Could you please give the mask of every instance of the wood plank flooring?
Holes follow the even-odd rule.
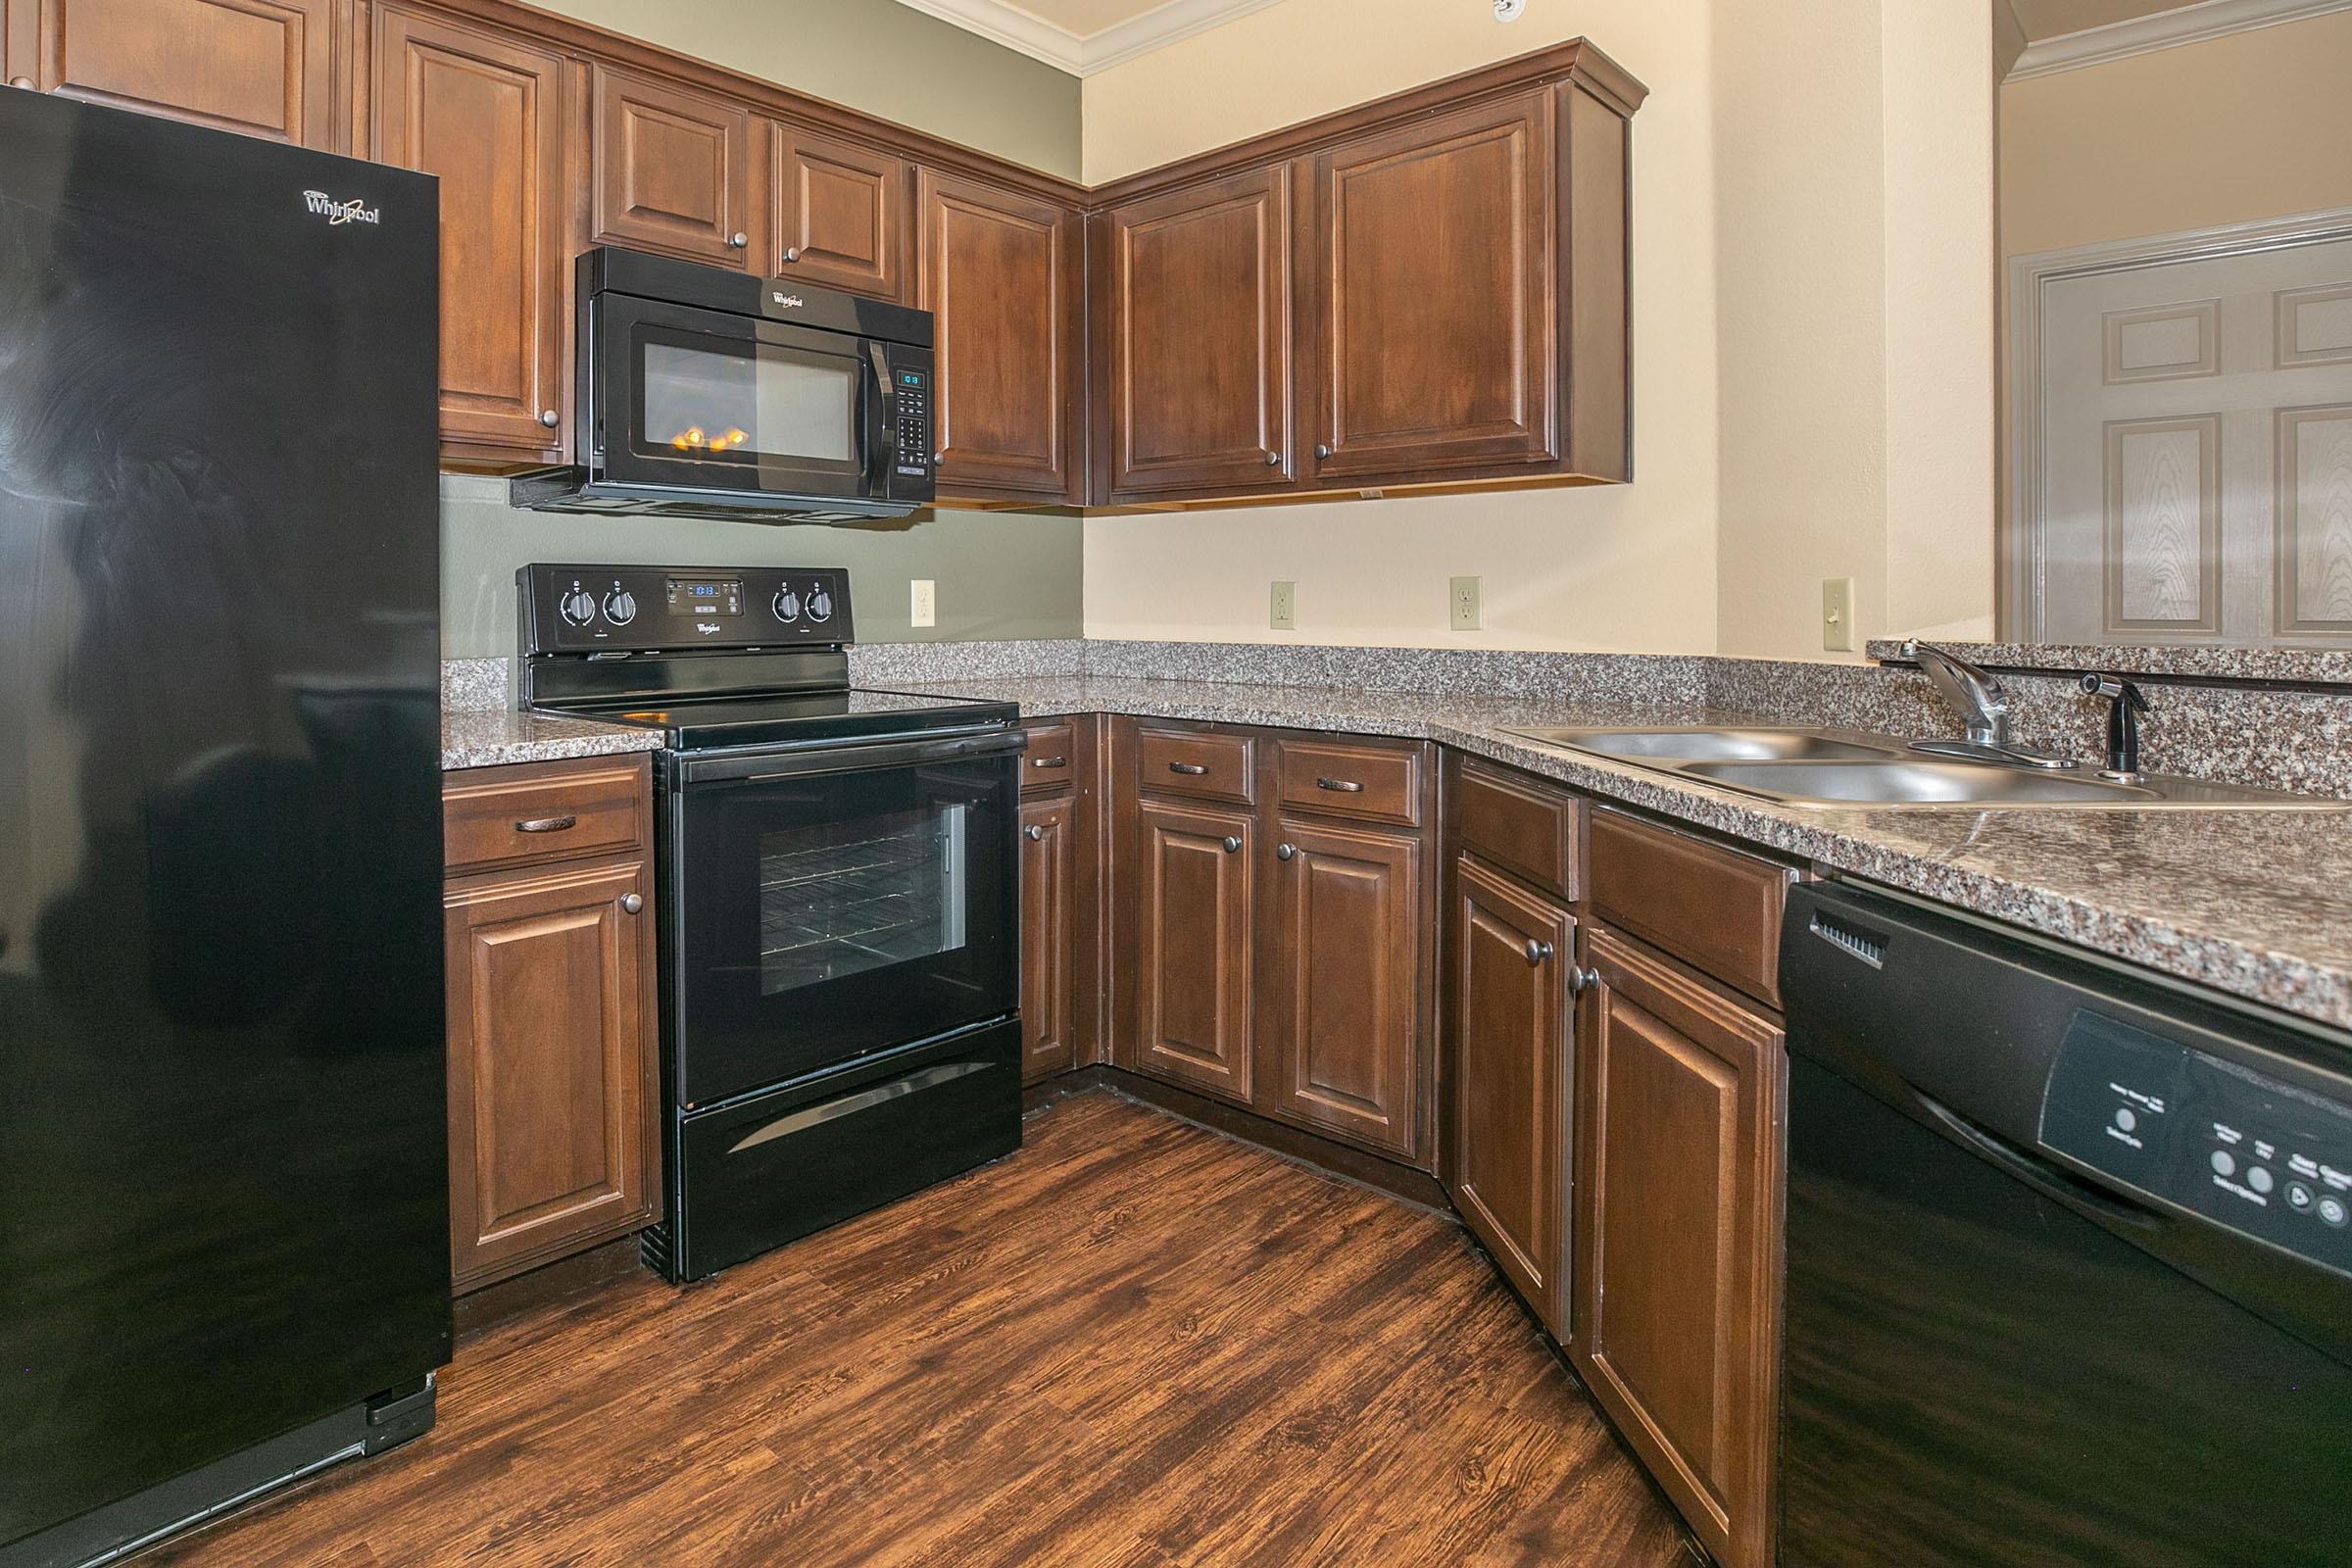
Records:
[[[388,1568],[392,1565],[787,1565],[791,1568],[1309,1568],[1313,1565],[1688,1565],[1683,1536],[1460,1230],[1436,1217],[1107,1094],[1094,1092],[1033,1116],[1018,1155],[678,1293],[645,1275],[504,1324],[463,1344],[443,1379],[437,1429],[400,1450],[327,1473],[301,1490],[141,1558],[141,1568]]]

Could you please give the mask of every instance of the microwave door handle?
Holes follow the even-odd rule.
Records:
[[[869,433],[869,448],[868,493],[878,497],[887,494],[896,452],[896,389],[891,377],[885,349],[879,341],[867,340],[864,345],[878,391],[878,431]]]

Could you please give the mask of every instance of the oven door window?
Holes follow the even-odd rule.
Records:
[[[671,973],[679,1099],[694,1106],[768,1087],[881,1050],[1013,1012],[1017,1000],[1017,889],[1012,816],[1017,759],[1009,755],[843,772],[685,785],[668,886],[678,933]]]

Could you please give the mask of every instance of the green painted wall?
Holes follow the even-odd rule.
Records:
[[[443,653],[448,658],[513,656],[516,634],[514,569],[530,562],[603,562],[688,565],[845,565],[852,573],[858,637],[864,642],[946,639],[1075,637],[1081,634],[1081,519],[1069,514],[928,512],[898,525],[853,526],[536,514],[510,509],[504,479],[442,475]],[[936,581],[937,626],[919,631],[909,625],[909,582],[920,576]]]
[[[1070,178],[1080,177],[1080,81],[1073,75],[892,0],[536,0],[545,8]]]
[[[1079,636],[1082,632],[1082,523],[1074,514],[941,512],[886,526],[777,525],[710,520],[590,517],[517,512],[506,506],[504,480],[442,476],[443,641],[445,658],[487,657],[514,652],[514,569],[533,561],[594,561],[691,565],[800,564],[850,568],[862,641]],[[551,9],[1063,176],[1076,177],[1080,167],[1079,79],[892,0],[538,0]],[[917,632],[908,623],[908,582],[921,576],[937,582],[937,626]]]

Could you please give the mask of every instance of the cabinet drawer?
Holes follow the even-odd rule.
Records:
[[[1492,765],[1464,760],[1453,777],[1448,809],[1458,845],[1534,885],[1574,902],[1581,895],[1576,848],[1578,818],[1583,807],[1574,797]]]
[[[1066,787],[1071,783],[1077,770],[1076,737],[1074,725],[1067,721],[1026,725],[1027,748],[1022,757],[1020,770],[1020,792],[1026,795]]]
[[[1147,789],[1248,805],[1254,803],[1254,740],[1250,737],[1209,732],[1145,727],[1138,732],[1138,751],[1141,786]]]
[[[1593,810],[1589,833],[1590,899],[1594,910],[1607,920],[1747,994],[1778,1006],[1777,962],[1785,896],[1796,873],[1788,867],[1602,808]]]
[[[1419,749],[1398,749],[1336,742],[1284,740],[1276,748],[1277,796],[1284,806],[1407,826],[1420,826],[1422,809],[1422,755]]]
[[[640,848],[645,844],[650,808],[649,765],[642,757],[491,767],[449,774],[443,785],[445,866],[450,873],[608,854]]]

